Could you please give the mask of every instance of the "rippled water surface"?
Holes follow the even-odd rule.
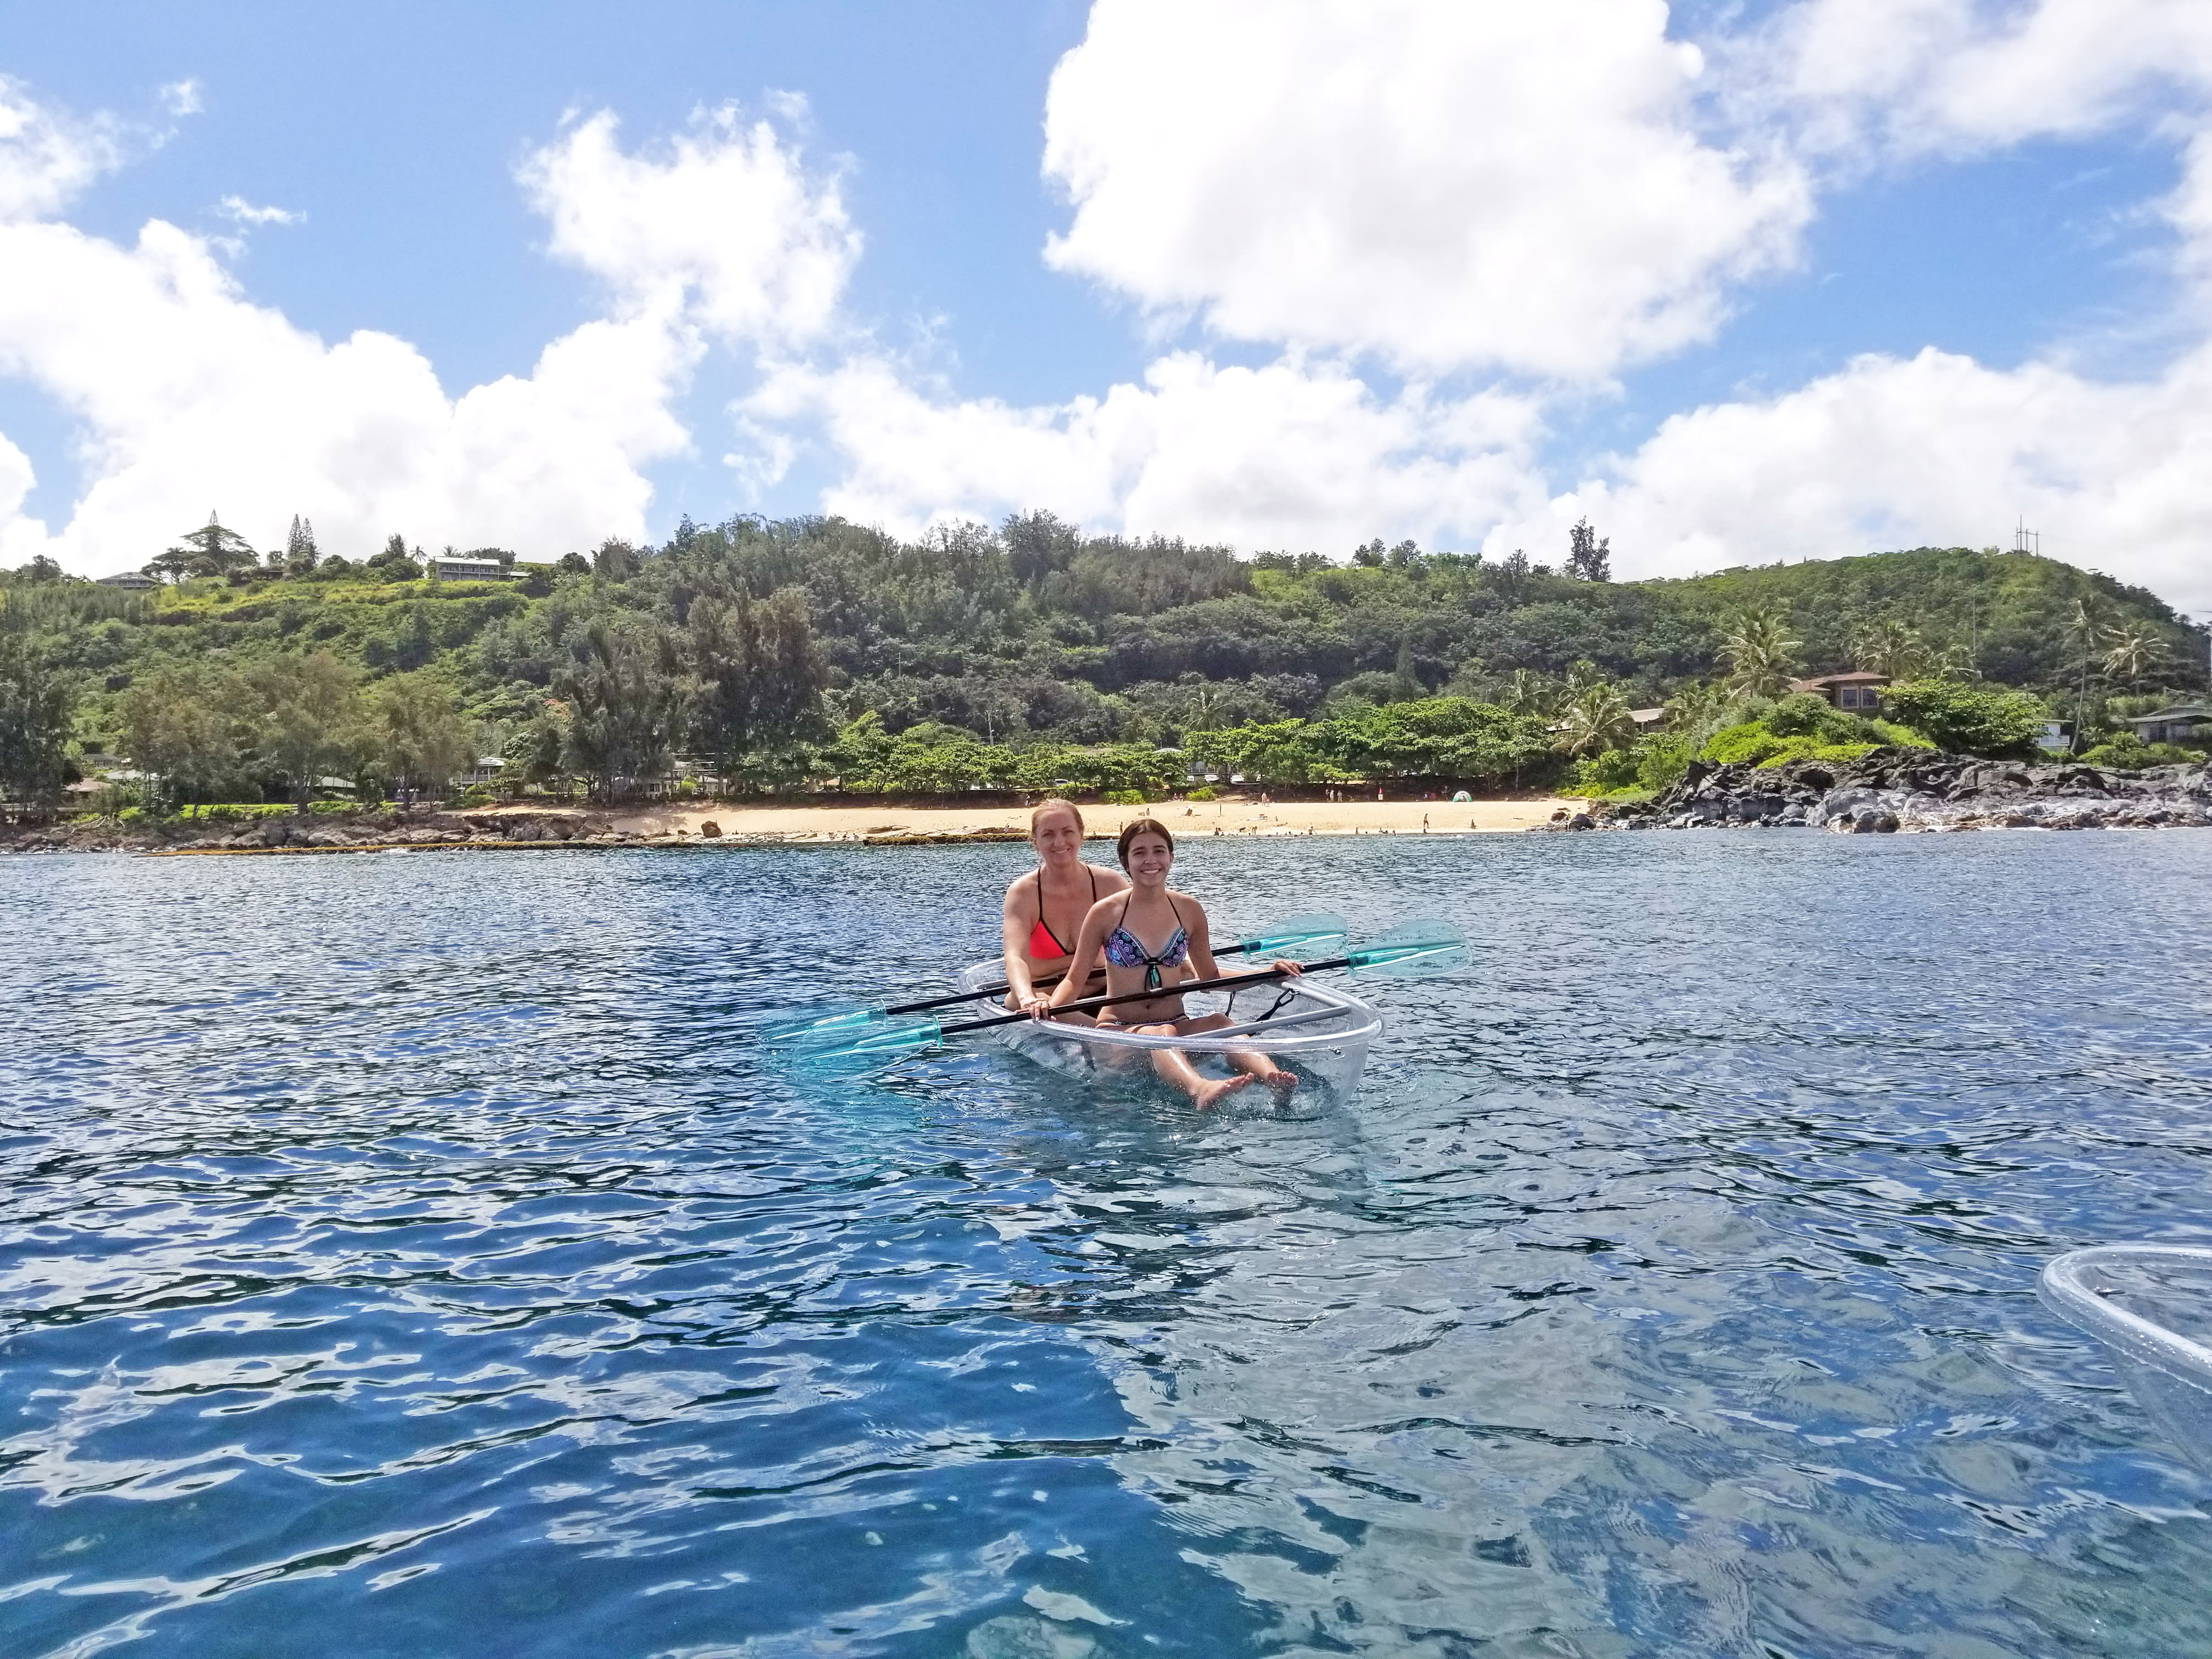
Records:
[[[1392,1022],[1355,1103],[1304,1121],[1200,1120],[1168,1097],[1097,1097],[986,1045],[837,1088],[799,1089],[761,1064],[750,1024],[806,997],[942,984],[992,938],[996,893],[1024,849],[424,854],[298,860],[17,859],[0,863],[0,1654],[204,1656],[1224,1655],[2164,1656],[2212,1650],[2212,1488],[2142,1417],[2099,1353],[2033,1299],[2040,1263],[2089,1241],[2212,1241],[2206,1150],[2212,1127],[2212,834],[1877,837],[1765,835],[1313,840],[1188,846],[1179,875],[1229,930],[1326,903],[1368,925],[1439,912],[1480,941],[1473,972],[1376,992]]]

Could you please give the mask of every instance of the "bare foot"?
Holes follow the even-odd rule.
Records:
[[[1249,1074],[1240,1073],[1226,1079],[1208,1079],[1201,1081],[1194,1098],[1197,1109],[1201,1111],[1210,1110],[1226,1097],[1249,1085],[1258,1079]]]
[[[1297,1074],[1289,1069],[1279,1067],[1263,1079],[1273,1094],[1274,1104],[1279,1108],[1286,1103],[1297,1090],[1299,1081]]]

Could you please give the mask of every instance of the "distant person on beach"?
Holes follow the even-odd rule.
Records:
[[[1230,1025],[1226,1014],[1188,1016],[1173,988],[1188,980],[1224,976],[1211,951],[1209,924],[1203,907],[1189,895],[1170,890],[1166,882],[1174,860],[1174,842],[1165,825],[1143,816],[1125,826],[1117,842],[1118,859],[1129,877],[1126,890],[1099,899],[1084,918],[1067,973],[1049,1000],[1054,1007],[1079,995],[1079,984],[1103,957],[1108,992],[1115,995],[1158,990],[1158,997],[1102,1009],[1097,1023],[1118,1024],[1150,1036],[1191,1036]],[[1227,1097],[1261,1081],[1269,1085],[1279,1103],[1297,1088],[1297,1075],[1255,1051],[1233,1051],[1224,1056],[1240,1075],[1214,1079],[1199,1073],[1188,1055],[1176,1049],[1149,1050],[1155,1072],[1186,1093],[1200,1110],[1211,1109]],[[1294,977],[1302,970],[1295,962],[1278,961],[1272,967]]]
[[[1006,1006],[1035,1015],[1044,1009],[1052,986],[1038,987],[1037,979],[1062,974],[1084,917],[1097,899],[1126,890],[1129,883],[1119,870],[1088,865],[1082,859],[1085,824],[1079,809],[1065,799],[1053,798],[1039,803],[1030,816],[1030,840],[1038,856],[1038,867],[1017,878],[1006,890],[1002,908],[1002,941],[1008,990]]]

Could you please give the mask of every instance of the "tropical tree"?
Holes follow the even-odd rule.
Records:
[[[1789,624],[1786,607],[1759,604],[1739,610],[1723,620],[1719,654],[1729,667],[1728,687],[1739,696],[1774,696],[1786,689],[1797,662],[1795,653],[1802,641],[1788,636]]]
[[[577,635],[576,650],[555,682],[556,694],[570,707],[563,760],[568,769],[589,778],[604,795],[613,796],[623,778],[643,781],[659,775],[669,756],[681,714],[672,638],[659,632],[640,638],[617,630],[605,620],[593,620]]]
[[[1547,716],[1555,711],[1560,702],[1559,689],[1557,684],[1526,668],[1514,670],[1502,700],[1502,706],[1515,714],[1541,717]]]
[[[1860,668],[1899,680],[1923,675],[1935,666],[1934,655],[1917,629],[1900,617],[1885,615],[1863,625],[1853,636],[1853,655]]]
[[[64,756],[77,698],[73,681],[52,666],[19,635],[0,631],[0,796],[21,801],[43,801],[59,794],[64,780]]]
[[[818,729],[828,677],[828,660],[812,630],[804,591],[789,586],[762,600],[703,596],[692,603],[680,647],[684,672],[682,690],[689,741],[695,750],[710,757],[725,776],[738,774],[753,757],[778,755]]]
[[[641,562],[638,550],[628,541],[618,538],[609,538],[602,543],[591,557],[591,570],[601,579],[615,581],[625,581],[637,572]]]
[[[1345,772],[1356,776],[1409,776],[1475,780],[1504,776],[1543,757],[1549,746],[1542,719],[1459,697],[1440,696],[1367,708],[1328,723],[1322,738],[1331,757]]]
[[[241,535],[220,525],[217,516],[212,510],[207,525],[178,538],[182,545],[168,548],[144,568],[146,574],[179,582],[193,576],[222,576],[258,565],[260,556]]]
[[[1565,574],[1572,578],[1592,582],[1610,582],[1609,538],[1599,538],[1585,516],[1570,529],[1571,550],[1565,566]]]
[[[1310,782],[1327,775],[1330,769],[1328,753],[1320,742],[1321,730],[1302,718],[1245,726],[1221,737],[1226,768],[1268,782]]]
[[[1577,758],[1632,744],[1637,736],[1637,726],[1628,702],[1617,685],[1606,682],[1587,685],[1561,707],[1556,736],[1557,745]]]
[[[1578,659],[1570,665],[1565,680],[1562,703],[1579,696],[1594,687],[1613,684],[1612,678],[1595,662],[1586,658]]]
[[[2136,621],[2112,628],[2102,636],[2106,647],[2101,660],[2105,673],[2119,684],[2133,686],[2154,675],[2171,664],[2172,650],[2166,641],[2148,625]]]
[[[424,575],[425,565],[410,554],[404,536],[395,533],[389,537],[383,550],[365,561],[363,568],[376,573],[380,579],[389,580],[411,580]]]
[[[364,699],[368,730],[374,758],[388,777],[402,788],[439,793],[452,776],[474,757],[469,731],[449,687],[428,673],[415,672],[394,675],[374,684]]]
[[[324,649],[306,656],[285,655],[265,659],[246,672],[245,681],[256,706],[252,722],[254,750],[260,762],[287,780],[298,811],[304,814],[319,780],[326,774],[349,769],[365,740],[356,672]]]
[[[141,770],[159,777],[174,802],[204,801],[243,770],[243,740],[249,737],[238,717],[242,689],[229,677],[172,666],[137,679],[124,694],[118,707],[125,751]]]
[[[2027,692],[2000,687],[1973,687],[1949,680],[1932,679],[1894,684],[1884,690],[1885,715],[1919,731],[1943,750],[1968,754],[2033,757],[2038,751],[2038,739],[2049,713],[2041,700]]]
[[[554,706],[541,705],[532,719],[509,735],[501,756],[507,764],[501,778],[544,787],[562,777],[562,762],[566,745],[565,722]]]
[[[1728,715],[1736,700],[1725,686],[1707,682],[1695,682],[1680,688],[1663,705],[1671,728],[1677,732],[1706,737],[1727,723]]]
[[[2087,594],[2075,595],[2062,630],[2077,661],[2077,682],[2073,732],[2069,750],[2079,750],[2089,724],[2089,696],[2093,659],[2104,642],[2107,630],[2104,606]]]
[[[283,568],[288,576],[302,577],[313,570],[320,558],[311,522],[296,514],[293,518],[282,557]]]

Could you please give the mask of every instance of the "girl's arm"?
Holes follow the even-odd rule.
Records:
[[[1047,1006],[1054,1008],[1079,996],[1097,963],[1107,932],[1107,916],[1115,908],[1114,898],[1101,898],[1086,911],[1066,968]]]
[[[1002,945],[1005,972],[1012,1006],[1028,1012],[1030,1001],[1042,1002],[1042,995],[1035,989],[1027,955],[1027,931],[1024,927],[1018,899],[1024,878],[1018,878],[1008,887],[1002,908]]]

